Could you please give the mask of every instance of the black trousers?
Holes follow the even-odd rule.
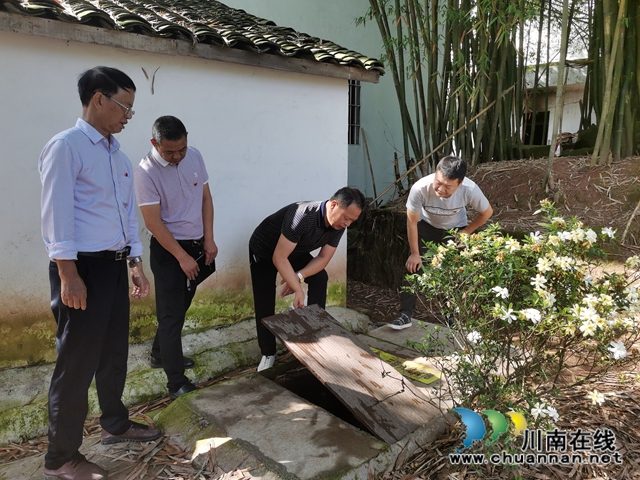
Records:
[[[250,266],[258,342],[262,354],[269,356],[276,354],[276,342],[275,337],[268,328],[262,324],[262,319],[274,315],[276,299],[276,285],[277,269],[271,260],[257,258],[250,250]],[[308,286],[307,299],[307,305],[317,304],[324,309],[326,305],[328,274],[323,270],[304,279]],[[288,258],[295,272],[301,270],[314,258],[310,253]]]
[[[167,377],[167,387],[170,392],[174,392],[190,381],[185,375],[181,334],[185,319],[186,312],[190,306],[196,291],[196,286],[187,287],[187,278],[177,259],[160,244],[153,236],[150,243],[150,265],[154,276],[156,309],[158,325],[151,352],[155,358],[161,359],[163,368]],[[181,243],[182,247],[194,258],[198,258],[202,250],[201,245]]]
[[[418,236],[419,250],[421,257],[427,251],[424,242],[431,241],[437,244],[441,244],[445,242],[445,238],[449,235],[446,230],[434,227],[423,219],[418,222]],[[406,314],[410,317],[413,315],[418,296],[405,289],[410,285],[406,278],[406,269],[405,271],[405,276],[402,285],[402,290],[400,294],[400,312]]]
[[[48,410],[49,418],[49,444],[45,459],[45,468],[56,469],[76,456],[82,443],[84,422],[88,411],[88,389],[94,377],[101,411],[100,424],[107,432],[118,435],[125,432],[131,425],[127,409],[122,401],[127,369],[129,322],[128,270],[126,260],[116,261],[112,259],[78,256],[76,263],[78,272],[87,287],[87,307],[85,311],[66,307],[61,300],[61,283],[56,262],[50,262],[49,273],[51,292],[51,308],[57,324],[56,339],[57,359],[50,385]]]

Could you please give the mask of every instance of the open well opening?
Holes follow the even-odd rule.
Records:
[[[295,360],[277,368],[272,372],[267,371],[261,372],[268,378],[295,394],[357,428],[367,432],[375,436],[365,425],[361,423],[345,405],[320,381],[299,361]]]

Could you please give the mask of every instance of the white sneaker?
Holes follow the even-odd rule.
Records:
[[[275,355],[269,356],[267,356],[263,355],[260,363],[256,370],[259,372],[270,368],[274,366],[275,360]]]

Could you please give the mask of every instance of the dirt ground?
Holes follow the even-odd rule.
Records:
[[[636,246],[640,245],[640,216],[632,214],[640,199],[640,157],[630,157],[606,166],[590,167],[589,157],[562,157],[554,160],[551,178],[552,187],[546,192],[542,187],[547,165],[547,160],[522,160],[484,164],[471,170],[469,177],[477,183],[490,201],[494,209],[493,220],[509,231],[528,232],[536,228],[540,217],[532,215],[539,207],[539,201],[546,197],[553,200],[561,215],[567,217],[575,216],[591,227],[609,226],[617,229],[619,241],[628,224],[629,228],[624,242]]]

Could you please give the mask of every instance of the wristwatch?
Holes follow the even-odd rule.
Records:
[[[302,283],[304,282],[304,277],[299,270],[298,272],[296,272],[297,275],[301,284]]]
[[[130,259],[128,263],[129,267],[132,268],[138,263],[142,261],[142,258],[139,256],[135,256]]]

